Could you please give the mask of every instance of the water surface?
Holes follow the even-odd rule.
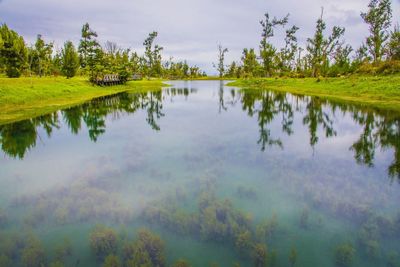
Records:
[[[138,231],[145,228],[161,238],[164,245],[165,262],[157,263],[152,254],[150,266],[170,266],[180,258],[195,266],[400,266],[400,128],[400,115],[321,99],[262,90],[243,90],[226,86],[220,81],[200,81],[196,82],[171,82],[172,87],[141,93],[130,92],[97,99],[76,107],[28,120],[0,126],[0,144],[3,155],[0,160],[0,266],[101,266],[107,254],[116,254],[122,267],[132,264],[134,252],[141,253],[137,245]],[[116,241],[96,254],[92,244],[96,225],[115,232]],[[98,243],[110,237],[104,234]],[[129,244],[136,244],[130,251]]]

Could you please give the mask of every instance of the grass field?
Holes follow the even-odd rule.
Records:
[[[344,101],[372,107],[400,112],[400,75],[394,76],[381,76],[377,77],[353,76],[342,78],[323,78],[319,81],[314,78],[295,79],[293,78],[274,78],[260,79],[238,80],[227,84],[230,86],[235,86],[244,88],[255,88],[266,89],[289,92],[295,94],[317,96],[337,101]]]
[[[164,84],[159,80],[131,81],[124,85],[105,87],[93,86],[85,78],[79,77],[71,79],[67,79],[63,77],[56,77],[34,78],[23,77],[15,79],[5,78],[0,78],[0,125],[7,123],[45,114],[63,108],[79,104],[94,98],[131,90],[138,90],[152,88],[161,88]]]

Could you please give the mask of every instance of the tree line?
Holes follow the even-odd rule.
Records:
[[[4,24],[0,25],[0,73],[4,73],[8,77],[15,78],[24,75],[28,76],[32,75],[36,75],[40,77],[52,75],[56,76],[61,75],[70,78],[76,75],[84,75],[89,77],[90,81],[94,81],[105,74],[118,74],[121,80],[126,81],[130,76],[178,79],[195,78],[207,75],[196,66],[191,66],[185,61],[176,62],[171,58],[165,61],[162,60],[162,47],[155,43],[158,33],[154,31],[148,35],[143,44],[145,49],[144,55],[140,55],[136,52],[119,47],[116,43],[107,41],[102,47],[98,40],[98,35],[87,22],[82,28],[79,46],[77,47],[70,41],[66,41],[61,50],[55,51],[53,42],[46,43],[42,35],[38,35],[34,45],[28,46],[21,35]]]
[[[254,48],[244,48],[240,61],[234,61],[226,66],[224,60],[228,49],[219,44],[218,49],[218,62],[215,67],[221,77],[245,78],[258,77],[286,76],[297,77],[313,77],[326,76],[335,77],[355,73],[378,74],[387,74],[400,72],[400,27],[396,24],[392,30],[392,9],[390,0],[370,0],[367,12],[361,12],[360,16],[369,27],[369,34],[359,48],[355,49],[345,42],[343,38],[345,31],[345,27],[334,26],[329,34],[326,33],[326,26],[323,7],[320,16],[317,20],[314,35],[308,39],[305,48],[299,46],[296,34],[300,28],[295,25],[289,26],[289,14],[282,18],[272,17],[267,12],[260,22],[262,31],[258,54]],[[277,29],[285,29],[284,46],[279,49],[271,43]]]

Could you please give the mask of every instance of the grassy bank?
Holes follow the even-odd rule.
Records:
[[[160,81],[131,81],[124,85],[106,87],[92,86],[86,79],[81,77],[70,79],[66,79],[62,77],[29,78],[25,77],[16,79],[0,78],[0,125],[6,123],[41,115],[84,102],[94,98],[131,90],[138,90],[150,88],[160,88],[164,84]]]
[[[343,78],[324,78],[320,80],[313,78],[296,79],[292,78],[277,78],[240,80],[227,84],[230,86],[236,86],[244,88],[258,88],[289,92],[295,94],[317,96],[337,101],[345,101],[381,109],[392,110],[400,112],[400,75],[394,76],[366,77],[354,76]]]

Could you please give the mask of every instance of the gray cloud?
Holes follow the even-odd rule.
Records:
[[[361,10],[365,10],[368,3],[366,0],[306,0],[300,1],[284,0],[276,1],[254,0],[250,1],[242,0],[205,0],[201,1],[189,0],[156,0],[152,1],[144,0],[98,0],[94,1],[68,0],[57,1],[51,0],[0,0],[0,22],[4,22],[24,36],[28,42],[33,43],[38,33],[42,34],[46,39],[53,41],[60,47],[65,40],[79,41],[81,25],[88,21],[97,32],[102,43],[108,40],[117,42],[120,46],[142,51],[142,42],[150,31],[157,30],[159,34],[158,42],[165,47],[164,53],[165,59],[172,55],[176,59],[186,59],[192,64],[196,64],[209,72],[213,72],[212,63],[215,59],[217,43],[221,43],[229,49],[228,60],[239,59],[243,47],[252,47],[257,48],[260,36],[259,20],[263,18],[263,14],[267,12],[276,16],[283,16],[287,13],[291,14],[290,23],[300,26],[299,40],[304,43],[308,37],[313,34],[315,22],[319,15],[321,6],[325,6],[325,16],[328,26],[339,25],[346,27],[346,39],[352,46],[358,46],[367,34],[367,27],[363,24],[359,14]],[[278,30],[273,42],[277,45],[282,44],[284,30]],[[393,2],[394,18],[400,17],[400,1]]]

